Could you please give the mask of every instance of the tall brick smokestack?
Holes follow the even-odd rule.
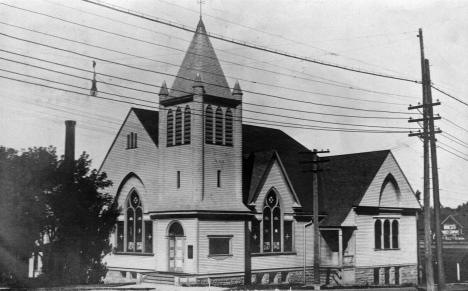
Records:
[[[65,123],[66,127],[65,148],[65,162],[73,162],[75,159],[75,131],[76,121],[70,120],[66,120]]]

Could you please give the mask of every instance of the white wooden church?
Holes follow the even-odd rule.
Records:
[[[242,124],[242,91],[238,82],[230,89],[201,19],[171,89],[163,81],[159,95],[159,111],[131,108],[108,153],[101,168],[115,184],[109,191],[115,195],[122,210],[112,240],[115,251],[105,258],[109,270],[105,282],[141,280],[174,284],[220,284],[250,283],[259,284],[313,281],[313,240],[320,239],[321,285],[395,285],[418,282],[417,216],[421,206],[390,150],[333,156],[320,178],[320,238],[313,237],[312,215],[311,174],[299,173],[299,152],[308,149],[280,130]]]

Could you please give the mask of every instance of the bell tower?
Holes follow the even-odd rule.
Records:
[[[210,210],[243,211],[247,210],[242,201],[242,93],[238,81],[231,92],[201,18],[195,33],[170,91],[168,91],[164,81],[159,94],[159,139],[161,171],[159,202],[172,203],[174,209]]]

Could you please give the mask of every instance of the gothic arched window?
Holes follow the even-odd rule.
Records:
[[[186,106],[184,113],[184,144],[190,144],[191,134],[191,111],[189,106]]]
[[[177,108],[176,113],[175,134],[175,144],[178,145],[182,144],[182,112],[180,108]]]
[[[281,210],[279,200],[275,192],[271,191],[267,194],[263,209],[263,252],[281,252],[281,246],[282,230],[281,226],[282,218]]]
[[[227,109],[226,113],[225,124],[225,145],[230,146],[234,145],[233,144],[233,118],[232,113],[230,109]]]
[[[390,222],[387,218],[384,222],[384,247],[385,249],[389,249],[390,247]]]
[[[210,144],[213,143],[213,111],[211,106],[209,104],[207,108],[206,107],[205,120],[205,142]]]
[[[137,191],[132,191],[128,197],[125,206],[125,221],[120,221],[117,223],[116,242],[116,250],[119,252],[137,252],[152,253],[153,249],[153,230],[152,221],[144,221],[143,212],[143,206]]]
[[[173,144],[173,138],[174,120],[173,112],[171,109],[168,111],[167,118],[167,146],[172,146]]]

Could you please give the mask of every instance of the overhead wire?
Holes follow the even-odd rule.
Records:
[[[300,77],[296,75],[291,75],[287,74],[255,67],[248,67],[258,70],[302,80],[320,83],[322,84],[339,87],[351,90],[355,90],[377,94],[382,95],[386,95],[398,97],[415,98],[412,96],[404,95],[387,92],[384,92],[367,89],[326,78],[303,72],[301,72],[285,67],[263,61],[259,61],[252,58],[248,57],[244,54],[235,54],[221,49],[219,49],[216,51],[228,54],[247,59],[253,60],[273,66],[279,68],[291,71],[305,75],[310,76],[317,79],[328,81],[328,82],[319,81],[311,79]],[[171,39],[175,39],[190,43],[190,41],[173,35],[165,34],[159,31],[149,29],[146,27],[139,26],[132,24],[87,11],[79,9],[58,3],[52,1],[46,0],[41,0],[46,2],[80,12],[111,21],[147,31],[157,34],[164,35]],[[221,62],[227,62],[227,61],[220,59]]]
[[[266,115],[298,120],[309,121],[320,123],[340,125],[360,127],[364,127],[392,129],[407,129],[409,130],[413,128],[399,127],[388,126],[366,125],[356,124],[342,123],[326,121],[303,118],[270,113],[266,113],[258,111],[243,109],[243,111]],[[87,88],[80,87],[78,86],[43,78],[25,74],[3,69],[0,68],[0,71],[2,71],[19,75],[44,81],[50,82],[75,88],[80,89],[87,90]],[[134,100],[141,101],[149,103],[154,103],[156,102],[138,98],[120,95],[112,93],[104,92],[101,91],[101,93],[113,96],[123,97]]]
[[[411,79],[385,74],[349,67],[305,57],[299,56],[285,52],[271,49],[266,47],[253,44],[239,40],[235,40],[231,38],[227,38],[213,33],[207,33],[206,35],[212,38],[235,44],[283,56],[304,61],[345,70],[358,73],[374,76],[414,83],[421,83],[421,80]],[[96,2],[88,0],[82,0],[82,1],[117,11],[126,14],[155,22],[179,29],[195,33],[196,29],[189,28],[184,25],[180,25],[141,13],[137,13],[127,9],[120,8],[119,6],[108,4],[102,1]]]
[[[176,77],[176,75],[168,73],[156,71],[128,65],[104,59],[87,55],[69,50],[52,46],[13,36],[4,33],[0,33],[2,35],[14,39],[46,47],[51,48],[57,50],[63,51],[82,56],[88,57],[91,59],[102,61],[114,64],[131,68],[139,70],[174,77]],[[322,106],[354,110],[361,111],[372,112],[393,113],[407,115],[413,115],[418,113],[397,112],[395,111],[381,110],[377,110],[358,108],[342,106],[335,105],[325,104],[314,102],[298,100],[292,98],[288,98],[270,94],[263,93],[247,90],[242,91],[257,95],[287,100],[304,103],[307,103]],[[215,86],[222,87],[222,86],[215,84],[204,82],[208,84]],[[189,80],[189,79],[179,76],[180,78]]]
[[[53,16],[42,13],[32,11],[27,9],[21,8],[6,4],[6,6],[41,15],[83,27],[94,30],[145,43],[163,47],[183,52],[184,53],[190,53],[205,58],[210,58],[212,57],[191,52],[187,52],[181,49],[176,48],[148,41],[101,29],[89,26],[66,20]],[[376,103],[391,104],[406,105],[406,103],[370,100],[350,97],[339,96],[304,90],[271,84],[258,81],[254,81],[236,77],[226,76],[227,77],[235,80],[239,80],[260,85],[306,93],[316,94],[317,95],[328,96],[334,98],[350,99]],[[54,35],[46,33],[11,24],[11,23],[0,22],[1,24],[29,31],[72,42],[80,43],[81,44],[108,50],[131,56],[137,58],[148,60],[177,67],[183,67],[172,63],[129,54],[122,52],[89,44],[66,38],[64,38]],[[223,61],[227,63],[249,68],[258,69],[258,68],[248,66],[230,61]],[[220,75],[212,72],[201,71],[213,75]],[[190,70],[195,70],[192,68],[184,67]]]
[[[368,133],[406,133],[409,131],[404,131],[374,130],[352,129],[345,128],[323,127],[313,126],[319,128],[324,128],[337,131],[351,132]],[[27,81],[17,79],[3,76],[0,76],[0,78],[6,79],[10,80],[24,83],[43,87],[62,91],[76,94],[80,95],[89,96],[90,95],[70,90],[59,88]],[[128,103],[130,102],[122,100],[118,100],[101,96],[92,96],[94,97],[122,103]],[[142,106],[150,108],[156,108],[158,107],[141,104],[138,104],[138,106]],[[198,115],[203,116],[203,113],[199,113]],[[268,124],[264,122],[258,124]],[[306,128],[314,129],[310,126]],[[305,125],[298,124],[298,126],[303,126]],[[191,114],[197,115],[197,113],[193,113]],[[289,125],[284,127],[290,127]],[[269,122],[271,121],[263,120]],[[303,128],[305,127],[300,127]]]

